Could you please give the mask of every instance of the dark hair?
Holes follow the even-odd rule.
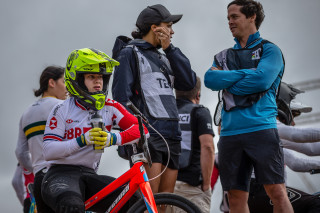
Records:
[[[200,91],[201,87],[201,81],[199,77],[197,75],[196,79],[196,83],[195,87],[191,90],[187,91],[175,90],[176,96],[176,98],[188,99],[190,100],[194,99],[199,91]]]
[[[182,17],[182,15],[172,15],[165,6],[164,6],[160,4],[156,4],[156,5],[149,6],[142,10],[138,17],[136,21],[136,25],[137,29],[131,33],[132,37],[136,39],[139,38],[141,39],[144,36],[149,32],[152,24],[159,25],[163,22],[172,22],[173,24],[178,22]]]
[[[257,30],[259,29],[261,24],[263,21],[265,16],[264,13],[263,7],[260,2],[259,2],[252,0],[235,0],[228,4],[227,8],[233,4],[235,4],[241,6],[240,12],[244,14],[246,17],[247,18],[251,17],[255,14],[256,14],[256,18],[255,23]]]
[[[37,97],[43,94],[48,88],[48,83],[50,79],[57,80],[62,77],[63,77],[64,72],[64,68],[59,66],[49,66],[43,70],[39,80],[40,86],[41,87],[37,90],[34,90],[34,95]]]
[[[159,23],[145,24],[143,28],[139,28],[136,24],[137,29],[133,31],[132,32],[131,34],[134,39],[142,39],[143,37],[143,36],[147,35],[151,28],[151,24],[152,25],[154,24],[158,26],[162,23],[160,21]]]

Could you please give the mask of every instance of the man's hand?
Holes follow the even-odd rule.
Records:
[[[208,190],[211,186],[209,185],[203,185],[202,183],[201,188],[203,192],[204,192]]]
[[[112,145],[115,145],[117,140],[116,135],[113,133],[108,132],[104,131],[103,132],[101,128],[93,128],[87,132],[84,134],[83,134],[76,139],[79,146],[82,147],[88,145],[96,145],[95,148],[96,149],[102,149],[106,147],[108,147]]]
[[[209,69],[213,70],[222,70],[222,67],[218,66],[219,65],[215,65],[218,67],[213,66]]]
[[[209,69],[214,70],[220,70],[216,67],[213,66]]]

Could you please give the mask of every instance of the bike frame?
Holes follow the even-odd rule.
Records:
[[[85,202],[85,209],[87,210],[91,207],[114,191],[122,186],[126,185],[123,190],[114,201],[111,205],[106,212],[111,213],[119,211],[123,206],[139,188],[143,197],[149,213],[158,213],[154,198],[146,172],[143,164],[140,160],[139,162],[135,163],[132,168],[111,183],[102,189],[90,198]]]

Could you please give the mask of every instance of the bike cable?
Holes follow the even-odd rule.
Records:
[[[170,158],[170,149],[168,144],[164,137],[154,128],[150,125],[152,124],[147,123],[149,127],[155,131],[163,140],[165,143],[167,147],[168,153],[168,159],[165,167],[161,173],[154,177],[149,179],[149,181],[153,180],[159,177],[164,173],[168,166]]]

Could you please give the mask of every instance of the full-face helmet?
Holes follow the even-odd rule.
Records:
[[[90,48],[81,49],[72,51],[68,58],[66,65],[65,77],[65,81],[66,87],[70,95],[80,100],[82,104],[96,111],[102,109],[105,104],[106,97],[108,92],[108,87],[109,81],[113,71],[114,66],[118,66],[119,62],[113,59],[104,53],[98,50]],[[87,88],[84,83],[84,74],[88,73],[99,74],[103,74],[103,86],[102,91],[93,92],[89,92]]]

